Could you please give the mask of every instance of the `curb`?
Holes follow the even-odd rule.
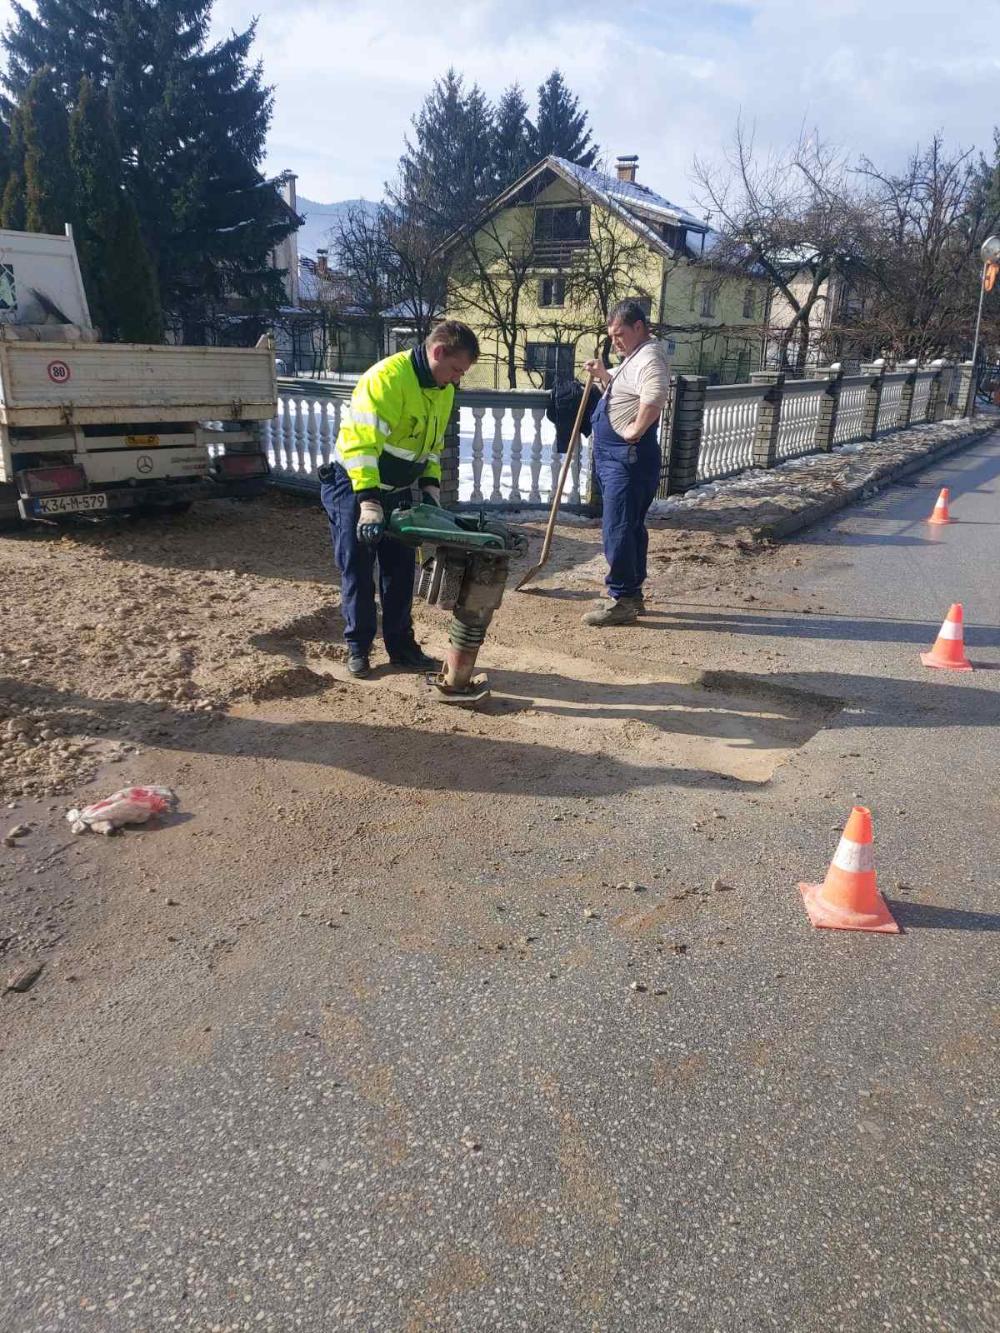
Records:
[[[926,452],[890,466],[863,481],[846,487],[835,496],[815,503],[776,521],[752,527],[751,532],[755,539],[787,537],[826,518],[860,499],[866,499],[901,478],[923,470],[942,458],[950,456],[982,437],[997,430],[996,422],[991,422],[959,437],[927,450]]]

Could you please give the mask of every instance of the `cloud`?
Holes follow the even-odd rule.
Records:
[[[602,0],[484,0],[433,8],[413,0],[276,0],[217,0],[212,21],[216,35],[244,26],[259,12],[256,50],[277,93],[267,166],[297,171],[301,193],[322,200],[377,196],[394,170],[410,120],[437,77],[451,65],[493,95],[518,80],[530,95],[555,65],[587,107],[595,136],[607,154],[639,153],[640,178],[682,204],[693,202],[690,171],[693,155],[718,155],[740,114],[755,124],[760,146],[784,145],[805,125],[857,155],[893,162],[940,129],[953,144],[987,146],[992,138],[1000,63],[991,34],[1000,30],[1000,0],[958,0],[924,15],[910,0],[638,0],[612,8]]]

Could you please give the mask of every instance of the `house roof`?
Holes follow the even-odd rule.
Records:
[[[683,226],[687,229],[699,232],[708,231],[708,225],[680,206],[672,203],[642,184],[622,180],[580,165],[559,157],[553,157],[548,160],[559,165],[563,172],[568,173],[579,183],[595,193],[614,199],[630,211],[656,220]]]
[[[559,178],[577,189],[592,202],[599,203],[616,215],[657,252],[669,258],[674,258],[677,252],[665,239],[658,229],[661,224],[677,226],[700,234],[709,232],[708,224],[644,186],[586,168],[553,154],[542,159],[487,205],[468,227],[454,233],[443,242],[440,248],[445,251],[452,249],[464,232],[474,231],[496,213],[533,189],[536,194],[546,175]]]

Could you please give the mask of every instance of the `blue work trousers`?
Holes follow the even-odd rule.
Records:
[[[390,656],[394,656],[414,641],[412,606],[415,570],[415,551],[386,534],[375,548],[358,541],[357,532],[359,504],[347,473],[339,464],[334,464],[332,478],[321,485],[321,501],[329,519],[335,560],[341,575],[341,601],[345,642],[351,652],[367,657],[376,636],[377,618],[375,591],[375,572],[377,564],[383,640]],[[382,493],[381,498],[387,524],[391,512],[403,501],[409,501],[412,493],[408,490]]]
[[[645,524],[646,515],[658,489],[661,465],[661,456],[655,424],[637,442],[630,444],[611,428],[603,398],[592,417],[593,462],[603,499],[603,546],[609,569],[605,582],[610,596],[614,600],[641,595],[647,572],[648,535]]]

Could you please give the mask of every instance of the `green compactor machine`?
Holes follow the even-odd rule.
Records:
[[[473,676],[477,657],[494,614],[499,607],[508,578],[511,557],[527,550],[527,538],[509,525],[480,514],[457,514],[429,504],[394,510],[388,524],[392,537],[418,549],[417,596],[453,614],[449,628],[449,645],[441,672],[427,679],[431,690],[438,701],[463,706],[475,705],[490,695],[486,675]]]

